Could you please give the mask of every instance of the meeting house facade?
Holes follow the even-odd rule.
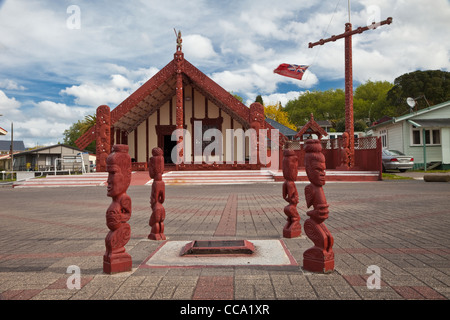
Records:
[[[264,166],[274,165],[279,163],[286,138],[265,121],[264,108],[260,103],[253,103],[249,108],[241,102],[184,58],[181,42],[181,34],[178,32],[177,47],[173,60],[116,107],[111,110],[105,104],[97,109],[97,120],[95,125],[76,141],[77,146],[82,150],[93,141],[97,139],[97,171],[105,171],[104,162],[114,144],[128,144],[134,170],[147,170],[147,160],[151,157],[153,148],[158,147],[163,150],[165,166],[170,170],[233,169],[259,169]]]

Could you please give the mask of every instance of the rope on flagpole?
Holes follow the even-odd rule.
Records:
[[[325,38],[328,32],[328,30],[334,17],[341,0],[338,0],[333,13],[327,27],[324,32],[322,38],[322,39]],[[308,66],[313,66],[315,63],[317,59],[320,49],[321,46],[319,46],[318,50],[317,50],[313,59],[313,62]],[[305,81],[306,82],[308,78],[308,73],[304,72],[306,73],[305,76],[306,76]],[[351,0],[347,0],[349,1]],[[350,11],[350,8],[349,9]]]

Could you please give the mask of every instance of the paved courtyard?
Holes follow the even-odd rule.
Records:
[[[341,299],[345,300],[388,299],[448,300],[450,296],[450,183],[433,183],[415,180],[352,183],[327,183],[324,188],[330,208],[330,216],[326,224],[334,237],[335,271],[328,274],[311,273],[302,269],[302,253],[313,245],[305,235],[292,239],[282,238],[282,230],[286,220],[283,210],[286,203],[282,198],[281,183],[213,186],[166,186],[166,210],[165,231],[167,242],[146,240],[150,229],[149,186],[132,186],[127,190],[133,201],[131,220],[132,237],[126,247],[133,259],[133,271],[108,276],[102,272],[102,258],[105,248],[104,239],[108,231],[105,220],[105,212],[112,200],[106,196],[106,187],[0,189],[0,299],[5,300],[95,300],[118,299],[203,300],[289,300],[293,299],[330,300]],[[266,240],[281,244],[281,249],[289,258],[289,262],[269,263],[278,256],[256,264],[241,265],[231,256],[226,263],[212,266],[199,264],[178,265],[171,260],[153,265],[149,261],[171,243],[204,239],[241,239],[260,241]],[[307,217],[303,191],[305,183],[296,183],[301,199],[298,207],[303,223]],[[81,278],[80,288],[69,289],[68,284],[75,274],[71,266],[79,267]],[[368,287],[367,279],[379,275],[379,287]]]

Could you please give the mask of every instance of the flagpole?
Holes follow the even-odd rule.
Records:
[[[350,0],[348,0],[348,22],[351,23],[351,9]]]

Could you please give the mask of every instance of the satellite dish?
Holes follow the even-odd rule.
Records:
[[[410,97],[409,96],[406,100],[407,104],[412,108],[416,105],[416,103],[414,99]]]

